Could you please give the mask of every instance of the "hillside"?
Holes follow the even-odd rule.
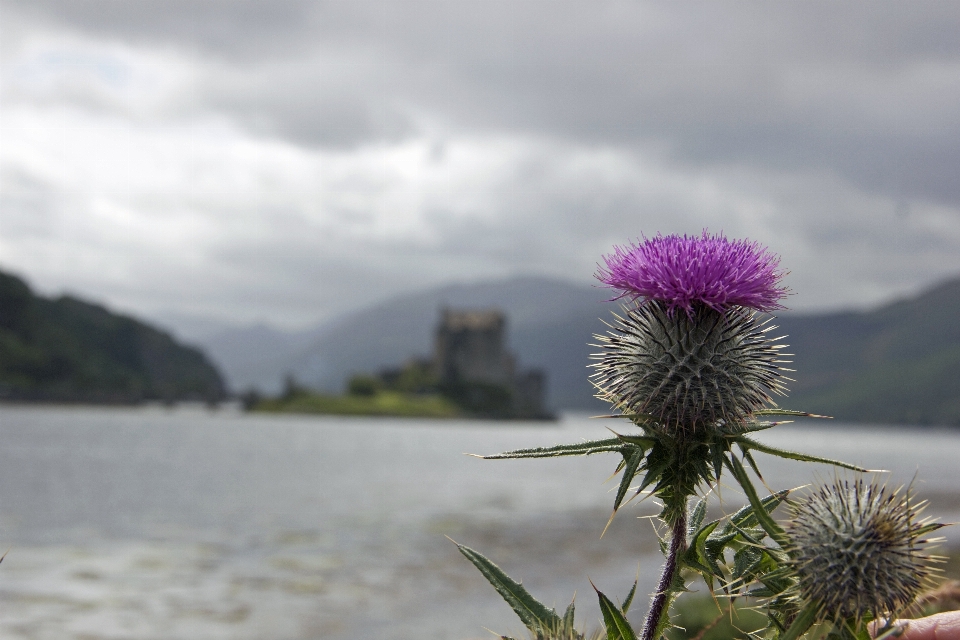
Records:
[[[15,276],[0,272],[0,398],[11,400],[110,403],[129,403],[147,400],[196,400],[215,401],[224,397],[224,385],[218,372],[200,351],[179,345],[167,334],[129,317],[114,314],[102,307],[68,296],[52,299],[36,296],[25,282]]]
[[[796,383],[791,384],[791,397],[783,404],[848,420],[890,423],[960,425],[960,280],[953,280],[931,289],[914,298],[896,302],[870,312],[833,314],[817,316],[783,316],[779,322],[795,355]]]

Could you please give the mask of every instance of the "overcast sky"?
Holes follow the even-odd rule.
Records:
[[[261,319],[285,326],[305,325],[401,292],[449,282],[538,273],[588,283],[602,254],[643,234],[713,231],[760,240],[782,256],[794,309],[809,310],[870,306],[960,273],[960,2],[597,2],[459,0],[446,2],[250,0],[24,0],[3,2],[0,41],[0,267],[23,275],[44,293],[70,291],[146,317],[180,314],[243,323]]]

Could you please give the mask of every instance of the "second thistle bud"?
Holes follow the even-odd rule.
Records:
[[[931,556],[926,553],[924,535],[938,526],[918,521],[920,506],[911,502],[909,493],[905,494],[859,480],[852,482],[835,481],[792,507],[792,518],[787,527],[790,543],[789,551],[799,582],[800,598],[818,608],[820,618],[836,621],[884,616],[901,610],[913,600],[934,571]]]

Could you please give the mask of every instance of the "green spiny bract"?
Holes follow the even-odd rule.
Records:
[[[780,351],[785,346],[766,336],[775,327],[759,320],[756,312],[741,307],[720,312],[701,306],[692,314],[670,313],[662,302],[647,302],[629,310],[610,327],[614,330],[605,335],[597,335],[602,352],[594,355],[596,371],[592,375],[599,396],[627,415],[647,414],[668,436],[689,435],[719,428],[727,432],[746,421],[752,413],[771,401],[771,394],[785,395],[784,378]]]
[[[822,488],[802,502],[791,504],[792,517],[786,528],[789,538],[788,552],[799,582],[800,600],[817,608],[819,618],[836,622],[895,614],[913,600],[934,571],[931,563],[936,559],[926,553],[924,535],[940,527],[917,520],[924,503],[912,504],[909,492],[902,494],[858,479],[852,483],[838,480]]]

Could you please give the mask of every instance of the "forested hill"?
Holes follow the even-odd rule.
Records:
[[[24,281],[12,275],[0,271],[0,398],[9,400],[107,403],[131,403],[148,400],[174,401],[181,400],[217,401],[224,397],[224,385],[219,373],[200,351],[178,344],[167,334],[129,317],[115,314],[102,307],[68,296],[50,299],[35,295]]]
[[[904,424],[960,425],[960,280],[952,280],[933,288],[914,298],[896,302],[870,312],[838,313],[803,317],[786,315],[777,319],[793,354],[796,382],[790,384],[791,394],[782,405],[832,415],[839,419]]]

